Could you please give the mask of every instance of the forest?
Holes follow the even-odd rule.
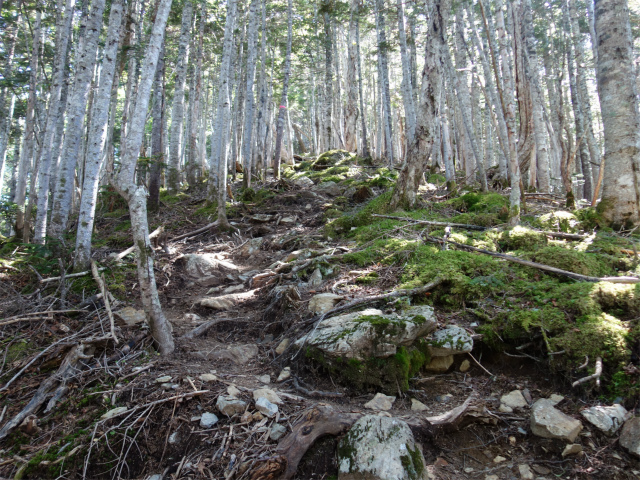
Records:
[[[640,3],[625,0],[0,0],[0,479],[376,479],[634,479],[640,473]]]

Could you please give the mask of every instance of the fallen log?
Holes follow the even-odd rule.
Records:
[[[121,252],[113,257],[113,261],[117,261],[121,260],[126,256],[135,251],[136,246],[134,245]],[[161,226],[149,234],[149,239],[152,239],[160,235],[164,230],[164,226]]]
[[[445,227],[448,226],[456,228],[461,228],[469,230],[485,231],[489,228],[487,227],[469,224],[461,224],[448,222],[430,221],[413,219],[405,217],[395,216],[376,214],[372,214],[371,217],[383,218],[396,220],[407,221],[412,223],[424,225],[439,226]]]
[[[601,282],[605,282],[625,284],[635,284],[640,283],[640,278],[627,276],[613,277],[595,277],[583,275],[542,264],[522,259],[511,255],[494,252],[459,243],[451,240],[444,240],[429,236],[425,236],[424,239],[432,243],[439,244],[445,242],[466,250],[481,253],[530,267],[568,277],[578,281],[590,282],[594,283]]]

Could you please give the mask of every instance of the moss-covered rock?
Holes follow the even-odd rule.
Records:
[[[544,234],[522,226],[517,226],[509,230],[502,232],[499,239],[499,244],[502,249],[507,250],[534,250],[547,245],[547,238]]]
[[[576,233],[580,230],[581,226],[579,219],[573,213],[560,210],[558,211],[554,211],[543,215],[538,218],[536,222],[542,229],[549,231],[555,231],[567,233]]]
[[[319,170],[344,164],[355,157],[355,155],[351,153],[344,150],[335,149],[337,150],[332,150],[322,153],[312,164],[312,168],[315,170]]]
[[[596,256],[592,254],[558,246],[547,246],[527,255],[532,260],[547,265],[583,275],[600,277],[612,275],[616,273],[614,267],[608,259]]]

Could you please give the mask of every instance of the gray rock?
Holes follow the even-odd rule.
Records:
[[[369,409],[386,411],[391,409],[393,404],[396,399],[396,396],[388,396],[381,393],[377,393],[374,398],[365,404],[364,407]]]
[[[146,480],[163,480],[163,474],[152,474],[154,475],[150,475]]]
[[[258,238],[253,238],[247,241],[239,250],[238,253],[244,257],[247,257],[259,251],[262,245],[263,241],[263,237],[256,237]]]
[[[241,391],[234,385],[229,385],[227,388],[227,392],[229,396],[236,398],[237,398],[241,395]]]
[[[218,378],[216,375],[208,373],[206,373],[199,376],[199,379],[204,382],[213,382],[218,380]]]
[[[230,262],[223,260],[219,254],[187,254],[182,259],[185,265],[185,269],[189,275],[195,278],[199,278],[216,275],[234,273],[238,272],[238,267]]]
[[[517,466],[520,474],[520,478],[523,480],[534,480],[535,476],[533,472],[529,466],[525,464],[521,464]]]
[[[323,277],[321,272],[319,268],[316,268],[310,276],[309,278],[308,285],[313,288],[318,287],[322,284]]]
[[[502,396],[500,400],[501,404],[506,406],[512,409],[518,408],[522,408],[528,406],[528,404],[521,391],[519,390],[515,390]]]
[[[309,188],[314,186],[314,182],[312,180],[305,176],[301,176],[293,180],[293,183],[297,186],[303,188]]]
[[[584,410],[581,413],[583,417],[601,431],[608,435],[612,435],[619,430],[628,418],[629,418],[630,414],[625,408],[618,404],[614,404],[613,406],[594,406]]]
[[[283,405],[284,403],[277,394],[276,392],[271,389],[267,388],[260,388],[262,389],[257,389],[253,391],[253,397],[255,401],[262,397],[273,403],[277,405]]]
[[[206,412],[207,413],[203,413],[200,419],[200,427],[205,428],[210,428],[216,424],[219,420],[217,416],[216,415],[212,413]]]
[[[309,302],[309,306],[308,307],[311,312],[318,314],[322,314],[332,309],[336,304],[336,303],[345,297],[331,293],[324,293],[313,296]]]
[[[443,329],[436,331],[432,336],[429,346],[431,356],[435,357],[453,355],[471,352],[473,348],[473,340],[470,334],[460,327],[451,325]]]
[[[201,299],[199,303],[202,306],[218,310],[230,310],[247,301],[254,299],[256,295],[257,289],[255,289],[241,293],[235,293],[214,297],[206,297]]]
[[[546,399],[540,399],[533,404],[531,415],[531,430],[533,434],[545,438],[557,439],[569,442],[573,442],[583,428],[581,422],[565,414],[554,407],[553,401]]]
[[[335,182],[330,181],[320,183],[313,188],[316,192],[324,194],[331,196],[338,196],[342,194],[344,190],[342,187]]]
[[[264,375],[258,376],[257,379],[261,382],[265,384],[270,384],[271,382],[271,380],[270,375],[266,374]]]
[[[176,444],[179,440],[178,432],[174,432],[169,436],[168,441],[168,443],[171,444]]]
[[[430,362],[423,367],[425,371],[436,373],[443,373],[447,372],[454,362],[453,354],[447,356],[439,357],[435,357],[431,358]]]
[[[276,441],[280,439],[286,432],[288,430],[284,426],[279,424],[275,424],[272,428],[269,435],[270,439]]]
[[[158,383],[164,383],[169,382],[173,379],[172,378],[170,375],[167,375],[163,376],[156,378],[155,382]]]
[[[115,408],[110,410],[104,414],[100,417],[103,420],[111,419],[112,418],[119,415],[128,410],[128,408],[126,407],[117,407]]]
[[[242,414],[246,410],[247,404],[243,401],[231,396],[222,396],[222,395],[218,397],[216,404],[217,409],[223,414],[229,417],[238,414]]]
[[[562,453],[562,457],[564,458],[567,456],[580,454],[583,450],[583,449],[581,444],[570,444],[566,445]]]
[[[296,342],[296,346],[301,348],[306,341],[306,346],[318,348],[325,355],[332,358],[344,357],[362,360],[372,357],[385,358],[395,354],[399,346],[410,346],[417,339],[426,335],[434,330],[436,326],[436,320],[431,307],[414,307],[406,312],[400,317],[392,315],[385,315],[382,311],[375,309],[369,309],[359,312],[342,315],[323,320],[308,337],[303,337]]]
[[[288,380],[291,376],[291,372],[290,367],[285,367],[280,373],[276,381],[278,383]]]
[[[113,313],[114,315],[124,322],[127,326],[134,326],[146,322],[146,315],[144,311],[135,309],[131,307],[126,307]]]
[[[289,338],[285,338],[280,342],[275,351],[277,355],[281,355],[291,343],[291,341]]]
[[[411,410],[414,411],[425,411],[430,409],[424,404],[418,400],[412,397],[411,402]]]
[[[338,448],[338,454],[339,480],[427,480],[428,478],[423,455],[417,445],[409,427],[404,421],[394,418],[368,415],[359,419],[340,442]]]
[[[255,402],[256,409],[262,414],[270,418],[274,417],[278,412],[278,406],[272,403],[264,397],[259,397]]]
[[[640,417],[635,417],[627,420],[622,429],[619,441],[620,445],[630,453],[640,458]]]

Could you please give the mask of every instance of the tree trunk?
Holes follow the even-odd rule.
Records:
[[[164,152],[163,129],[165,122],[164,108],[165,106],[165,79],[164,42],[159,55],[157,64],[153,89],[153,102],[151,114],[152,120],[151,145],[151,162],[149,178],[149,189],[148,210],[156,213],[159,209],[159,198],[161,178],[161,174],[164,162]]]
[[[445,35],[449,13],[451,9],[451,0],[434,0],[433,14],[429,20],[429,29],[427,35],[425,61],[422,78],[420,101],[417,111],[417,122],[415,140],[408,148],[407,155],[391,198],[390,207],[394,209],[400,206],[412,208],[415,204],[419,183],[424,172],[434,139],[435,124],[442,93],[444,69],[444,57],[447,46]]]
[[[345,150],[352,152],[357,151],[357,130],[358,108],[358,87],[357,64],[358,46],[356,42],[356,33],[359,11],[359,0],[350,0],[350,16],[348,38],[348,57],[346,77],[347,81],[347,100],[345,112]]]
[[[379,83],[381,90],[384,134],[385,140],[385,154],[389,166],[393,166],[394,160],[394,154],[392,132],[392,118],[389,83],[388,60],[388,51],[389,47],[386,38],[386,30],[384,12],[384,4],[383,0],[374,0],[376,23],[379,75]]]
[[[595,0],[595,25],[598,53],[597,76],[605,139],[604,174],[602,199],[597,208],[600,213],[613,228],[630,227],[640,222],[639,208],[640,196],[640,119],[635,79],[633,46],[627,0]]]
[[[168,190],[174,193],[178,191],[180,183],[181,155],[183,144],[184,106],[185,87],[187,72],[187,68],[189,61],[189,49],[190,37],[193,15],[193,1],[187,0],[182,11],[182,20],[178,51],[175,81],[174,95],[172,107],[170,140],[167,179],[167,186]]]
[[[285,116],[285,111],[288,106],[288,96],[287,98],[289,84],[291,61],[292,29],[292,21],[293,13],[292,0],[288,0],[288,23],[287,46],[283,75],[284,74],[281,98],[280,104],[278,110],[276,141],[274,157],[274,177],[280,179],[280,159],[282,144],[284,130]]]
[[[187,179],[190,188],[194,188],[199,179],[200,173],[202,170],[202,164],[200,151],[204,148],[204,142],[198,142],[199,128],[199,119],[201,118],[202,96],[202,83],[203,79],[202,68],[202,63],[204,51],[204,27],[206,11],[206,4],[202,1],[200,13],[198,20],[198,34],[197,41],[196,62],[193,78],[193,83],[189,98],[190,112],[188,152]]]
[[[110,100],[120,39],[123,11],[122,0],[112,0],[109,23],[100,76],[100,81],[95,101],[95,105],[89,127],[89,143],[87,151],[76,241],[76,247],[74,261],[74,270],[86,270],[90,266],[91,254],[91,238],[94,224],[96,203],[99,181],[99,174],[106,142]]]
[[[8,86],[3,86],[0,90],[0,195],[1,195],[4,182],[5,162],[10,132],[15,104],[15,94],[11,93],[11,100],[7,103],[7,94],[10,92]],[[20,13],[15,22],[15,27],[8,27],[5,31],[6,38],[4,44],[6,49],[5,56],[6,60],[2,74],[5,81],[10,81],[12,77],[13,65],[17,35],[21,19]]]
[[[406,129],[406,144],[408,145],[413,142],[416,125],[416,115],[414,102],[411,70],[411,59],[407,47],[407,42],[405,29],[404,16],[403,0],[397,0],[397,5],[398,25],[400,49],[401,54],[402,76],[401,88],[405,113]]]
[[[322,0],[321,8],[323,13],[324,27],[325,64],[325,70],[326,80],[324,96],[325,109],[324,130],[324,144],[323,148],[327,150],[331,149],[333,145],[333,130],[332,126],[333,120],[332,114],[333,92],[332,38],[331,29],[331,23],[329,14],[332,3],[328,0]]]
[[[252,139],[254,115],[254,95],[253,88],[255,76],[258,22],[257,15],[257,11],[259,4],[259,0],[251,0],[249,11],[248,26],[248,39],[246,85],[244,116],[244,138],[242,144],[243,182],[243,187],[247,188],[251,186],[252,163],[251,159],[252,145]]]
[[[141,74],[127,136],[122,144],[121,166],[113,185],[125,199],[129,206],[134,243],[137,248],[137,267],[141,299],[151,327],[151,333],[162,355],[167,355],[173,352],[174,346],[170,325],[162,311],[155,281],[153,251],[150,241],[147,217],[147,193],[145,188],[135,183],[135,172],[143,137],[152,84],[154,80],[159,54],[162,46],[166,24],[171,6],[172,0],[159,0],[154,23],[143,58]]]
[[[49,231],[50,236],[61,241],[63,240],[71,208],[75,170],[78,160],[87,105],[87,101],[95,64],[98,41],[102,24],[105,0],[94,0],[91,7],[91,11],[87,19],[85,35],[81,53],[79,53],[76,74],[68,104],[68,113],[60,165],[57,175],[56,188],[54,193],[51,217],[51,223]]]
[[[366,119],[364,103],[363,88],[362,71],[360,49],[359,22],[359,15],[356,16],[355,35],[357,65],[358,83],[358,90],[360,106],[360,111],[362,135],[362,157],[367,158],[371,156],[368,141]]]

